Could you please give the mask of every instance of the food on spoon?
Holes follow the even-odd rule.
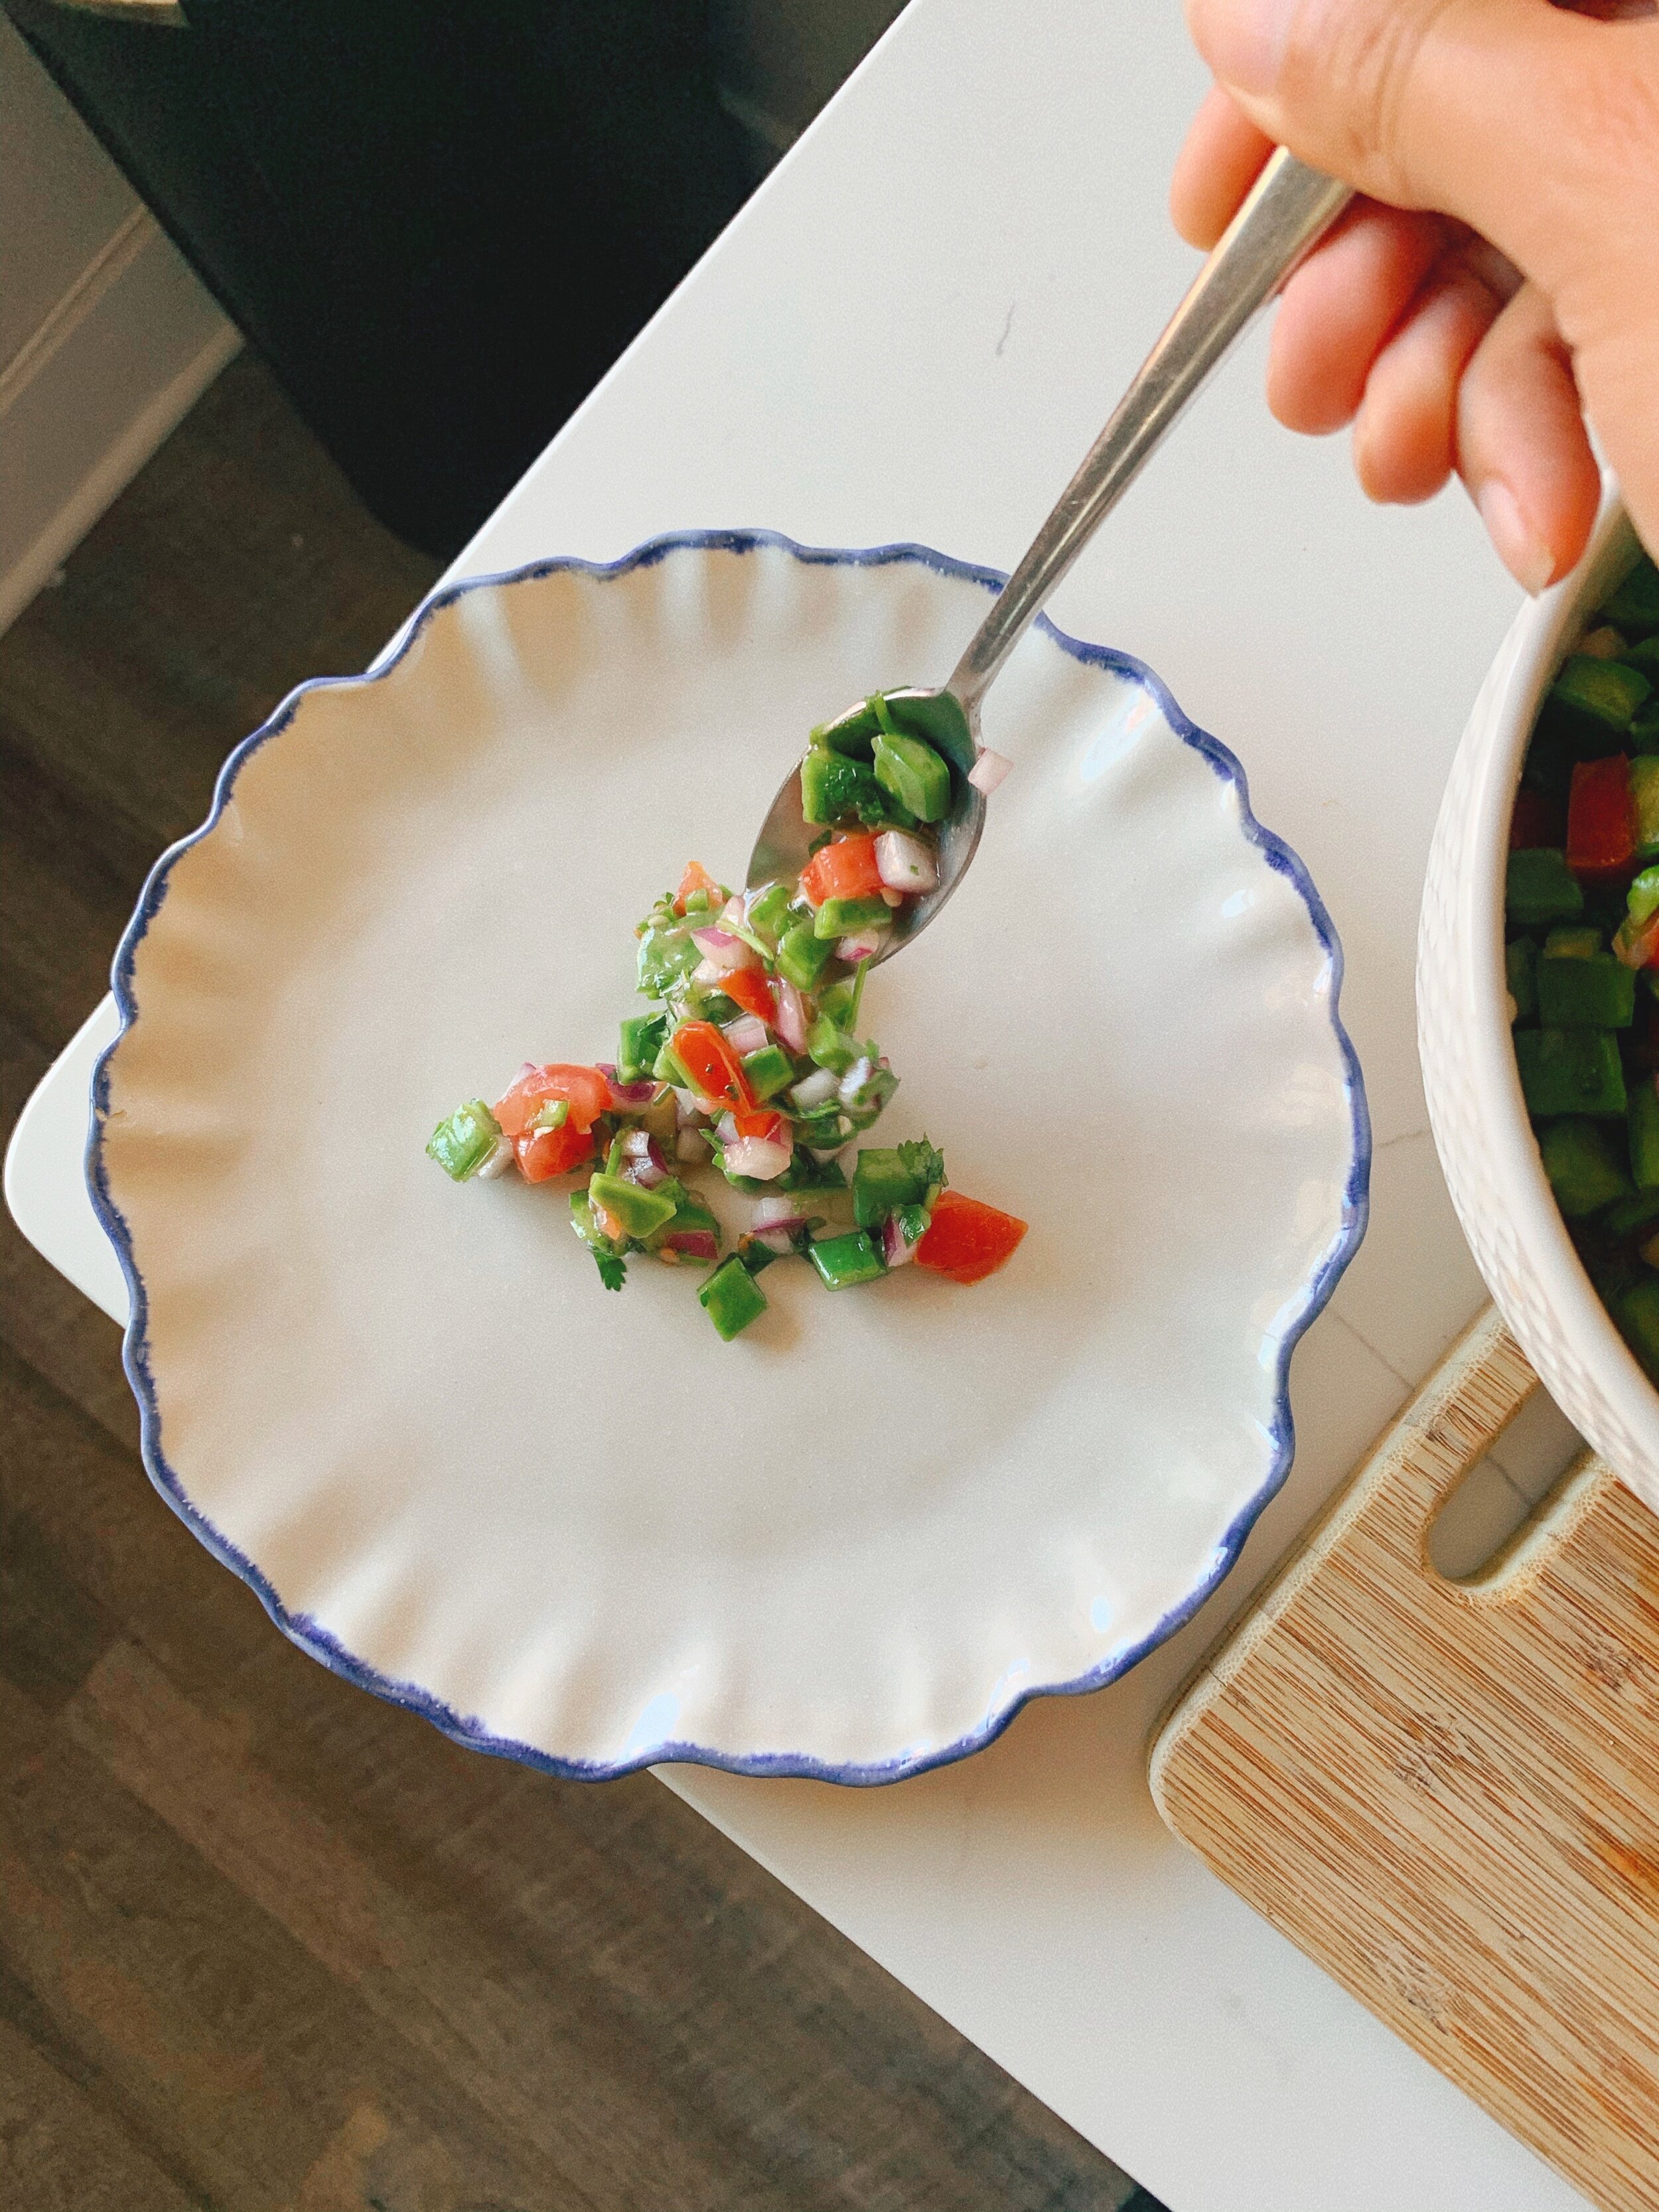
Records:
[[[1505,970],[1519,1075],[1546,1172],[1583,1262],[1616,1325],[1650,1379],[1659,1380],[1659,569],[1644,556],[1606,600],[1555,678],[1533,732],[1512,817],[1506,886]]]
[[[632,1255],[711,1268],[697,1294],[718,1334],[730,1341],[768,1308],[756,1278],[779,1258],[804,1256],[831,1291],[864,1285],[912,1262],[962,1284],[977,1282],[1007,1261],[1027,1224],[947,1188],[944,1157],[926,1139],[859,1150],[849,1182],[843,1162],[855,1139],[874,1127],[899,1084],[876,1041],[860,1033],[860,1006],[869,964],[906,903],[937,886],[937,858],[930,827],[949,811],[950,767],[937,748],[896,725],[880,696],[815,733],[802,769],[803,802],[824,833],[801,874],[733,896],[695,860],[638,926],[637,982],[655,1011],[622,1021],[615,1066],[526,1063],[494,1108],[471,1100],[439,1125],[427,1152],[457,1182],[517,1170],[532,1183],[582,1174],[570,1197],[572,1228],[592,1254],[605,1288],[621,1290]],[[720,1224],[685,1179],[706,1164],[755,1201],[750,1229],[723,1258]]]

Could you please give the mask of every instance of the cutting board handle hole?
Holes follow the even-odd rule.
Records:
[[[1501,1585],[1524,1569],[1548,1543],[1550,1524],[1558,1517],[1571,1484],[1566,1480],[1586,1449],[1583,1441],[1541,1387],[1533,1390],[1480,1457],[1449,1493],[1425,1532],[1427,1561],[1442,1577],[1474,1593],[1496,1596]]]

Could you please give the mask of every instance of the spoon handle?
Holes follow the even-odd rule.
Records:
[[[1274,153],[1129,386],[1118,406],[970,642],[947,686],[972,719],[981,697],[1018,639],[1198,390],[1264,305],[1348,204],[1352,188],[1310,168],[1281,148]]]

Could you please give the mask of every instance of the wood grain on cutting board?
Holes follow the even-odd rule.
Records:
[[[1165,1820],[1225,1880],[1400,2033],[1602,2207],[1659,2212],[1659,1521],[1591,1455],[1577,1460],[1513,1543],[1472,1581],[1448,1582],[1429,1564],[1427,1534],[1437,1509],[1538,1384],[1496,1316],[1487,1315],[1457,1346],[1239,1630],[1206,1659],[1153,1744],[1152,1787]]]

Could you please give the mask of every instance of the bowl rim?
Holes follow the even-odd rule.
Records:
[[[1136,1644],[1073,1679],[1038,1683],[1011,1694],[974,1728],[945,1745],[866,1763],[845,1763],[791,1750],[737,1753],[678,1740],[650,1744],[611,1760],[566,1756],[494,1732],[480,1719],[461,1714],[422,1685],[392,1677],[358,1656],[313,1617],[286,1607],[266,1574],[194,1504],[162,1448],[161,1409],[148,1348],[148,1295],[129,1227],[112,1187],[103,1146],[114,1058],[142,1016],[133,982],[137,951],[166,898],[171,871],[184,854],[216,830],[246,763],[286,729],[313,693],[373,688],[399,667],[433,621],[467,596],[568,573],[609,581],[684,552],[780,550],[804,564],[878,567],[908,562],[997,592],[1006,574],[905,540],[860,548],[817,548],[766,528],[711,528],[660,532],[609,562],[561,555],[457,580],[430,592],[362,674],[304,680],[225,759],[204,823],[167,849],[153,866],[113,957],[111,981],[121,1025],[94,1066],[83,1174],[94,1212],[115,1250],[130,1296],[122,1361],[140,1408],[142,1456],[151,1481],[208,1550],[250,1588],[280,1632],[335,1674],[386,1700],[416,1711],[454,1741],[570,1779],[611,1780],[660,1763],[688,1763],[746,1775],[806,1778],[854,1786],[884,1785],[960,1760],[993,1743],[1034,1698],[1088,1693],[1119,1679],[1188,1623],[1230,1572],[1257,1520],[1288,1477],[1296,1446],[1288,1377],[1296,1346],[1328,1304],[1367,1229],[1372,1133],[1362,1070],[1340,1011],[1345,960],[1336,928],[1303,860],[1253,813],[1244,768],[1231,750],[1189,719],[1153,669],[1125,651],[1077,639],[1040,615],[1035,626],[1072,659],[1128,677],[1149,691],[1174,734],[1236,793],[1241,836],[1298,895],[1330,974],[1327,1016],[1338,1051],[1351,1133],[1338,1228],[1276,1344],[1270,1455],[1262,1480],[1224,1528],[1200,1578]]]
[[[1643,549],[1611,483],[1586,552],[1567,577],[1522,607],[1484,684],[1470,722],[1494,732],[1479,763],[1473,797],[1471,849],[1477,859],[1468,872],[1465,910],[1476,1025],[1468,1054],[1474,1079],[1498,1112],[1484,1133],[1496,1154],[1494,1180],[1509,1195],[1514,1231],[1528,1249],[1571,1345],[1628,1430],[1653,1433],[1659,1420],[1659,1396],[1617,1328],[1583,1267],[1548,1181],[1525,1103],[1507,1009],[1504,898],[1510,826],[1526,753],[1547,684],[1596,602]],[[1505,1312],[1524,1346],[1532,1332]],[[1500,1307],[1509,1304],[1491,1284]]]

